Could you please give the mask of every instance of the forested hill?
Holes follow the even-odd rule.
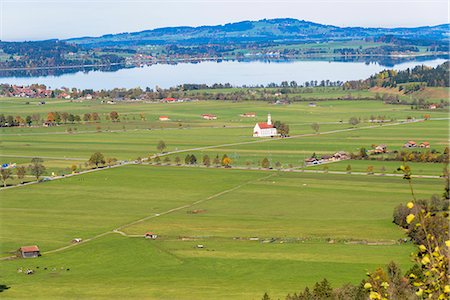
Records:
[[[373,75],[366,80],[348,81],[344,83],[344,89],[365,89],[375,87],[382,87],[395,88],[399,87],[399,91],[402,91],[406,93],[417,91],[427,86],[430,87],[450,87],[449,78],[450,78],[449,67],[449,61],[446,62],[433,68],[424,65],[420,65],[413,68],[400,71],[392,70],[385,70]]]
[[[285,19],[265,19],[257,21],[245,21],[214,26],[184,27],[169,27],[130,33],[110,34],[99,37],[85,37],[69,39],[66,41],[90,47],[148,45],[160,45],[174,44],[193,45],[213,43],[221,44],[225,43],[290,42],[320,42],[336,40],[372,39],[383,39],[387,36],[402,40],[414,41],[414,44],[430,45],[447,43],[449,39],[450,24],[410,28],[374,28],[352,27],[340,27],[315,23],[301,20],[287,18]]]

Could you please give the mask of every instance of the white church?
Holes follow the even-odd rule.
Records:
[[[270,113],[269,112],[267,122],[261,122],[256,124],[253,131],[253,137],[273,137],[278,135],[277,130],[273,125],[272,122]]]

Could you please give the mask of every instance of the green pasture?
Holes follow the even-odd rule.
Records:
[[[395,242],[405,234],[391,222],[393,207],[410,199],[407,183],[400,178],[258,171],[173,167],[158,167],[141,165],[115,168],[64,179],[2,191],[0,216],[1,224],[1,255],[6,256],[22,245],[37,244],[44,253],[39,259],[0,261],[2,283],[10,287],[3,295],[12,298],[24,298],[31,294],[36,298],[105,298],[129,297],[136,298],[182,299],[216,298],[259,299],[264,292],[280,298],[326,277],[336,286],[348,282],[356,284],[365,277],[365,273],[394,260],[400,263],[405,271],[411,264],[409,254],[414,250],[411,244],[400,245]],[[141,237],[126,237],[112,232],[103,236],[60,252],[45,253],[67,245],[76,237],[87,239],[123,226],[122,231],[137,236],[151,230],[161,236],[152,242]],[[418,197],[428,197],[444,188],[439,179],[416,179],[414,185]],[[30,276],[17,272],[18,268],[33,268],[37,273]],[[147,216],[153,217],[142,222],[124,226]],[[163,213],[175,208],[180,208],[169,213]],[[204,245],[203,249],[196,248],[198,244]]]
[[[350,128],[347,120],[353,116],[361,118],[362,122],[357,127],[370,126],[364,120],[369,120],[371,115],[401,120],[409,116],[420,118],[424,113],[420,111],[411,111],[408,107],[388,105],[378,101],[331,101],[317,102],[317,107],[309,107],[307,103],[299,103],[288,105],[273,105],[263,102],[243,102],[235,103],[219,101],[206,101],[170,104],[127,103],[112,105],[102,104],[98,101],[70,102],[66,100],[50,100],[44,105],[36,105],[31,99],[1,99],[0,106],[4,114],[23,115],[38,113],[45,117],[47,111],[63,111],[79,114],[97,111],[103,119],[98,123],[68,124],[46,128],[40,127],[1,128],[0,155],[1,162],[13,162],[11,156],[16,157],[17,161],[26,164],[34,155],[43,157],[50,172],[64,172],[73,164],[79,165],[86,161],[93,152],[100,151],[107,157],[115,157],[122,160],[133,160],[139,157],[145,157],[156,152],[156,145],[162,139],[168,147],[164,151],[186,150],[202,147],[257,141],[251,137],[254,124],[258,121],[264,121],[268,112],[272,114],[274,120],[280,120],[290,125],[290,135],[310,134],[314,132],[310,125],[315,122],[320,124],[319,133]],[[314,152],[321,154],[330,154],[335,151],[343,150],[353,152],[362,147],[370,148],[372,144],[384,143],[393,149],[398,149],[407,140],[429,141],[436,150],[444,149],[448,135],[448,120],[434,121],[393,126],[372,125],[379,128],[288,139],[267,141],[244,145],[227,146],[195,152],[202,156],[206,154],[213,156],[226,153],[232,157],[235,165],[244,165],[249,161],[254,167],[266,156],[274,163],[278,161],[286,166],[291,164],[297,167]],[[123,119],[119,122],[106,121],[104,115],[115,109]],[[200,113],[215,113],[219,120],[207,121],[200,118]],[[257,112],[257,118],[242,118],[238,115],[247,112]],[[167,115],[173,120],[168,122],[156,121],[159,115]],[[432,112],[432,118],[444,118],[448,116],[443,112]],[[187,153],[179,153],[182,159]],[[145,115],[145,120],[140,119],[141,114]],[[26,105],[27,100],[32,103]],[[70,127],[72,133],[67,132]]]
[[[219,155],[227,154],[232,160],[232,164],[239,166],[246,166],[249,162],[251,167],[257,167],[264,158],[268,158],[274,168],[276,161],[286,168],[290,165],[302,168],[304,159],[308,158],[314,153],[318,155],[331,155],[338,151],[358,153],[360,148],[371,149],[372,145],[386,144],[389,151],[404,151],[403,144],[410,139],[419,142],[428,141],[432,149],[414,149],[418,151],[434,150],[442,152],[448,144],[448,120],[438,120],[413,123],[408,123],[392,126],[384,126],[375,125],[371,128],[361,128],[357,130],[329,133],[324,132],[307,136],[285,139],[272,139],[265,142],[228,146],[188,152],[197,156],[199,162],[205,154],[212,158]],[[401,162],[378,162],[370,160],[362,162],[342,162],[338,164],[345,167],[349,164],[355,164],[355,171],[365,171],[369,165],[386,166],[386,172],[392,173],[393,166],[401,165]],[[441,175],[443,167],[441,164],[429,163],[418,164],[418,174],[427,174],[429,170],[431,175]],[[170,155],[172,162],[175,156],[185,157],[180,154]],[[347,129],[349,125],[341,125],[340,129]],[[326,165],[332,170],[335,163]],[[306,126],[304,133],[308,132]]]

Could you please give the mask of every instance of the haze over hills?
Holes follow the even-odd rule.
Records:
[[[320,24],[307,21],[288,18],[266,19],[256,21],[245,21],[223,25],[191,27],[186,26],[178,27],[168,27],[136,32],[104,35],[99,37],[87,37],[73,38],[65,41],[88,47],[146,45],[184,44],[182,45],[217,43],[285,42],[321,42],[337,40],[350,40],[372,38],[379,38],[383,36],[392,36],[399,40],[414,41],[413,44],[428,45],[435,43],[447,43],[449,39],[450,24],[445,24],[434,26],[427,26],[411,28],[375,28],[353,27],[342,27]]]

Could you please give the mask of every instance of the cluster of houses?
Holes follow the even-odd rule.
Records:
[[[339,151],[332,155],[324,155],[319,158],[315,157],[312,157],[304,160],[306,166],[307,165],[317,165],[328,162],[332,162],[336,161],[345,160],[350,158],[349,154],[343,151]]]
[[[28,98],[52,98],[67,99],[71,99],[72,97],[67,89],[54,91],[55,90],[48,89],[44,86],[26,86],[12,85],[10,89],[6,91],[5,95],[9,97]],[[88,100],[93,100],[93,95],[87,94],[83,97],[77,97]]]
[[[7,92],[7,96],[13,97],[30,98],[48,98],[52,96],[53,91],[48,89],[42,88],[32,88],[29,86],[22,86],[12,85],[12,91]]]
[[[419,144],[412,140],[411,140],[407,142],[402,146],[405,148],[430,148],[430,143],[428,142],[423,142]]]

